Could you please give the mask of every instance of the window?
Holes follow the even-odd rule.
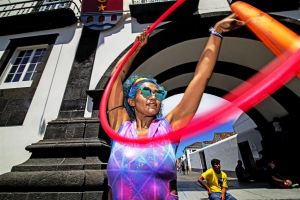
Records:
[[[100,22],[104,22],[105,20],[105,16],[103,15],[99,15],[98,21]]]
[[[64,0],[44,0],[43,3],[40,8],[40,11],[46,11],[58,9],[67,7],[67,2]]]
[[[30,47],[20,47],[16,49],[5,70],[2,77],[1,78],[1,82],[0,89],[8,88],[25,87],[30,87],[35,73],[37,72],[37,66],[40,64],[45,52],[47,47],[44,44],[43,46],[39,45],[40,46]]]
[[[117,20],[117,16],[118,15],[114,14],[112,15],[111,16],[111,21],[116,21]]]

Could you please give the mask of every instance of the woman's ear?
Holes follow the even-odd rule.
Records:
[[[135,100],[131,98],[128,98],[127,100],[128,104],[132,107],[135,107]]]

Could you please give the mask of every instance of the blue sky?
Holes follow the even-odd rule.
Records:
[[[196,142],[211,140],[213,139],[213,136],[215,132],[229,132],[233,131],[233,125],[242,112],[241,111],[237,109],[237,110],[236,114],[230,117],[226,123],[211,130],[203,133],[199,133],[199,135],[181,142],[178,148],[177,155],[177,157],[181,156],[182,153],[185,147]],[[215,108],[219,105],[224,103],[228,103],[228,101],[227,101],[222,98],[212,95],[208,94],[204,94],[201,101],[200,105],[197,111],[197,116],[205,115],[205,113],[209,112]],[[181,99],[183,95],[184,94],[177,94],[179,95],[175,95],[168,98],[163,101],[163,115],[165,115],[169,112],[178,104]]]
[[[215,132],[229,132],[233,131],[233,127],[234,121],[229,121],[229,122],[215,128],[209,131],[203,133],[199,133],[199,136],[195,137],[185,140],[181,141],[181,142],[178,148],[176,156],[179,157],[181,156],[183,152],[185,147],[192,144],[196,142],[212,140]]]

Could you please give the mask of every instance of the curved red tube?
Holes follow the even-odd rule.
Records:
[[[271,16],[256,8],[246,3],[241,1],[236,1],[231,6],[232,11],[243,21],[246,22],[247,26],[275,55],[280,56],[284,53],[288,51],[295,52],[300,48],[300,37],[294,32],[282,24],[278,21],[274,20]],[[300,79],[300,72],[298,76]]]
[[[258,74],[249,80],[247,84],[243,84],[234,90],[224,98],[232,102],[230,105],[222,105],[204,117],[195,120],[186,127],[163,136],[149,139],[150,138],[132,139],[120,136],[109,126],[106,114],[106,108],[109,94],[113,84],[120,72],[123,66],[138,45],[136,41],[134,45],[129,51],[121,62],[121,68],[120,66],[111,78],[104,92],[100,105],[100,123],[107,134],[114,140],[125,143],[136,144],[146,144],[164,141],[165,140],[169,140],[173,142],[179,141],[182,137],[187,138],[197,135],[201,132],[208,130],[227,121],[228,117],[232,115],[237,107],[245,111],[246,111],[256,105],[278,89],[284,84],[296,75],[296,74],[300,69],[300,51],[298,51],[292,55],[290,53],[283,56],[287,59],[277,59],[270,64]],[[179,6],[185,0],[178,1],[148,29],[149,34],[159,23]],[[250,82],[251,87],[247,86]]]

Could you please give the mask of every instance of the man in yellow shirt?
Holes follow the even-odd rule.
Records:
[[[199,176],[198,180],[201,185],[208,191],[208,195],[210,200],[236,200],[231,194],[227,192],[228,187],[227,180],[227,176],[225,172],[221,171],[221,169],[220,160],[216,159],[212,159],[211,162],[212,168],[211,168],[207,170]]]

